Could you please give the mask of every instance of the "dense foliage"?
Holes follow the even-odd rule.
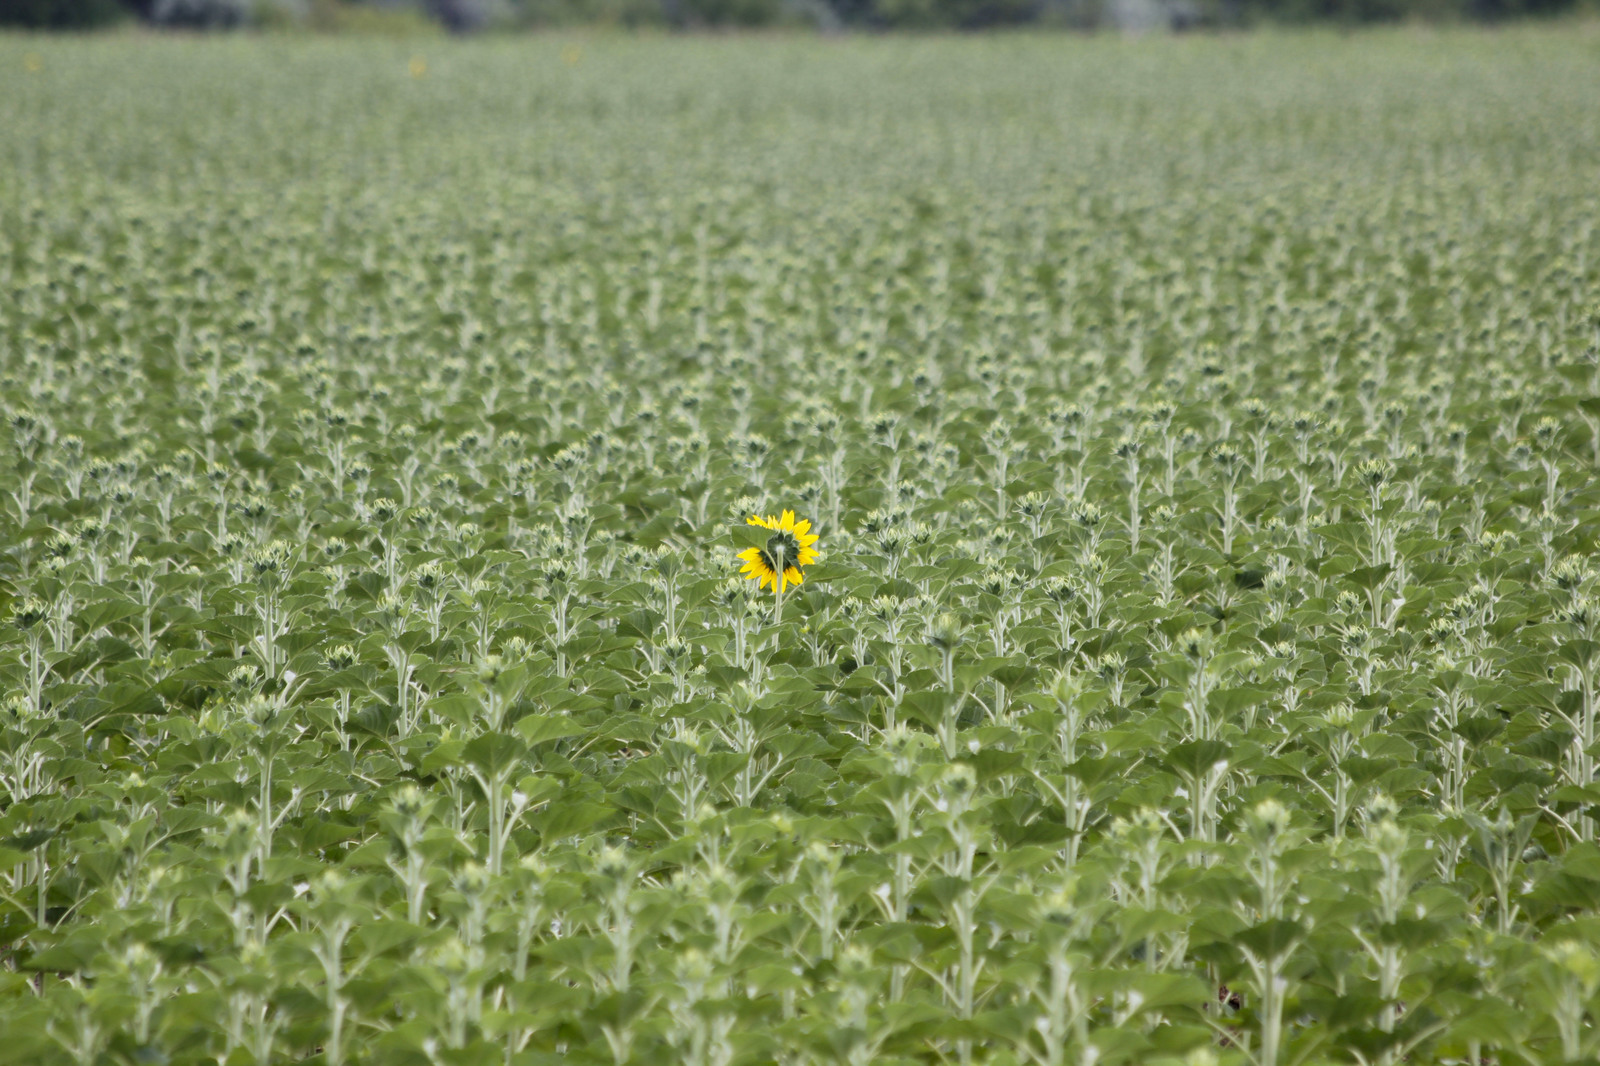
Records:
[[[1253,1063],[1593,1062],[1600,989],[1600,611],[1594,555],[1600,522],[1600,71],[1593,37],[1520,34],[1182,41],[556,42],[454,45],[259,41],[0,40],[0,695],[0,1058],[31,1063]],[[781,603],[736,576],[752,512],[812,518],[823,556]]]

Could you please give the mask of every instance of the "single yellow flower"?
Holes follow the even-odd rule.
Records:
[[[804,568],[814,563],[819,557],[813,547],[820,537],[810,532],[810,520],[796,520],[793,510],[784,510],[779,518],[754,516],[747,517],[747,524],[774,531],[764,547],[752,547],[739,552],[737,557],[745,562],[741,572],[747,578],[759,581],[763,590],[770,584],[777,595],[789,586],[802,584]]]

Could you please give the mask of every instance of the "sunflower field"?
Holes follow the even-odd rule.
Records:
[[[1600,35],[1586,28],[1156,39],[544,39],[466,42],[0,38],[0,1063],[55,1064],[794,1064],[1259,1066],[1596,1063],[1600,1041]]]

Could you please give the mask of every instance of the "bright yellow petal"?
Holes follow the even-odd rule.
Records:
[[[777,529],[788,531],[794,530],[795,520],[795,513],[791,510],[786,510],[782,512]]]
[[[785,573],[785,577],[788,583],[796,585],[803,583],[803,576],[800,570],[791,566]]]
[[[798,537],[803,537],[809,532],[811,524],[809,519],[798,520],[794,525],[793,530]]]

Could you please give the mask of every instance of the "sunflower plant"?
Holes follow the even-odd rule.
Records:
[[[781,620],[783,596],[788,587],[801,585],[805,578],[805,569],[816,562],[820,556],[814,547],[820,535],[812,533],[810,519],[797,519],[794,510],[784,510],[777,517],[749,515],[745,525],[769,532],[762,542],[739,551],[735,557],[744,563],[740,571],[742,577],[757,581],[761,590],[771,589],[775,596],[774,621]]]

